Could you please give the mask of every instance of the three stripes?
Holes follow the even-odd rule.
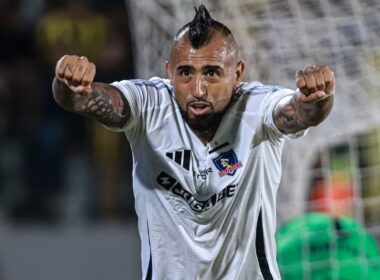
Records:
[[[191,151],[189,150],[177,150],[179,151],[170,152],[166,153],[166,156],[171,159],[175,161],[176,163],[180,165],[184,168],[189,171],[190,167],[190,159]]]

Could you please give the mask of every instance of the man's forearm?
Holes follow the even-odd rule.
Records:
[[[291,96],[287,97],[281,100],[276,106],[273,112],[273,118],[276,125],[281,131],[287,134],[295,133],[299,131],[307,128],[311,126],[315,126],[322,122],[327,117],[330,112],[332,108],[333,102],[333,96],[328,97],[315,103],[304,103],[299,100],[298,92]]]
[[[124,125],[128,119],[130,114],[129,111],[129,107],[127,102],[119,90],[111,85],[102,83],[92,83],[91,85],[92,89],[90,93],[80,94],[73,93],[69,87],[64,83],[55,78],[53,84],[53,92],[55,100],[65,109],[94,119],[105,125],[113,127],[120,127]]]

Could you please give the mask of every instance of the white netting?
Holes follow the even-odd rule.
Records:
[[[223,1],[204,1],[214,18],[226,24],[233,31],[240,47],[241,57],[247,62],[245,80],[258,80],[264,83],[285,86],[291,88],[295,87],[294,75],[297,70],[309,64],[328,65],[334,69],[337,79],[336,100],[334,109],[328,120],[316,129],[311,129],[307,136],[299,140],[288,142],[284,155],[284,174],[278,197],[278,220],[280,224],[284,221],[306,210],[310,206],[306,199],[309,194],[311,183],[318,177],[324,177],[327,198],[333,198],[335,194],[332,188],[337,174],[346,173],[353,192],[345,202],[351,210],[347,213],[368,226],[372,232],[379,237],[380,218],[376,218],[380,210],[380,181],[376,182],[379,177],[379,133],[375,130],[380,125],[380,1],[376,0],[245,0]],[[194,14],[193,8],[200,1],[180,0],[128,0],[135,46],[135,55],[138,77],[147,78],[156,75],[165,76],[164,62],[168,54],[171,40],[180,27],[191,20]],[[330,199],[327,203],[330,208],[334,206]]]

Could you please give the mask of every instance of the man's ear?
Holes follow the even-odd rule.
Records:
[[[236,68],[235,77],[235,87],[241,86],[240,85],[242,81],[243,76],[245,67],[245,62],[242,60],[240,60],[237,64]]]
[[[167,73],[169,79],[172,81],[172,76],[171,65],[169,61],[166,61],[165,64],[166,73]]]

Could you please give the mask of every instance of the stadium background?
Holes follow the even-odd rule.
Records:
[[[64,112],[53,101],[50,88],[56,62],[64,53],[85,55],[97,64],[97,81],[109,82],[133,77],[148,78],[153,75],[164,75],[164,63],[170,40],[180,26],[191,19],[194,5],[201,1],[179,0],[71,0],[67,1],[37,0],[1,0],[0,5],[0,220],[0,279],[138,279],[140,275],[138,238],[131,187],[130,162],[131,155],[123,135],[108,132],[99,125],[75,115]],[[329,119],[302,139],[287,143],[284,155],[284,168],[282,184],[279,191],[277,220],[279,228],[308,211],[323,212],[335,217],[348,217],[358,222],[379,242],[380,238],[380,72],[380,3],[375,0],[246,0],[224,1],[204,1],[215,17],[226,23],[236,35],[242,56],[247,63],[246,80],[256,79],[268,84],[274,84],[294,88],[294,72],[307,64],[329,64],[335,71],[338,80],[336,105]],[[332,254],[327,261],[330,266],[340,267]],[[359,257],[364,263],[365,255],[364,249]],[[306,272],[303,279],[313,279]],[[306,271],[310,263],[303,262]]]

